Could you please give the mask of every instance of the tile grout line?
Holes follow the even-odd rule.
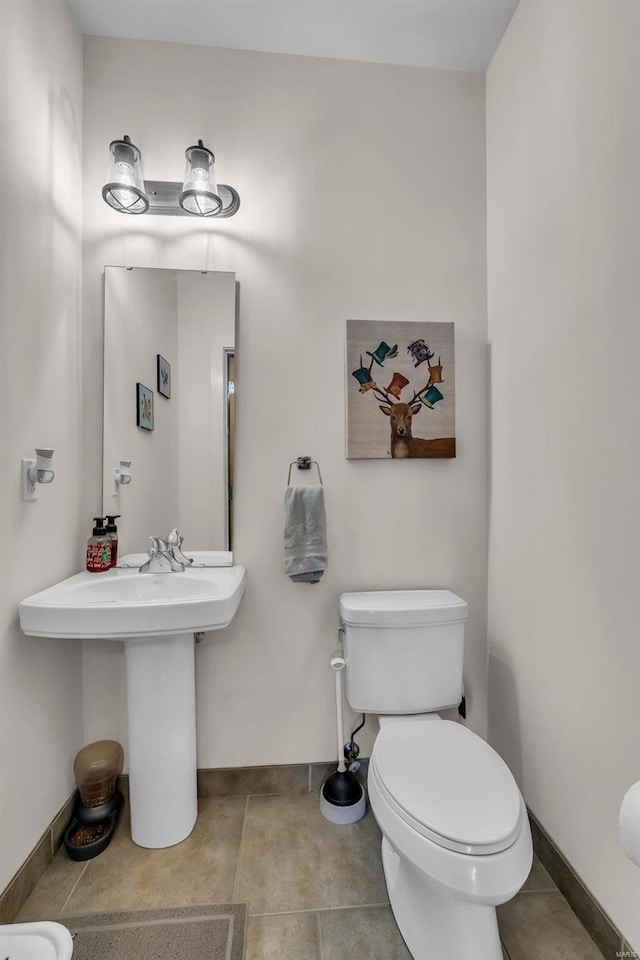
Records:
[[[84,866],[71,890],[64,903],[59,913],[59,917],[62,917],[66,908],[70,901],[84,875],[88,868],[90,861],[87,861]]]
[[[339,910],[346,911],[353,911],[363,909],[386,908],[391,906],[388,900],[383,902],[380,902],[341,906],[337,907],[323,907],[318,909],[318,913],[335,911]]]
[[[547,888],[536,888],[520,889],[517,895],[520,896],[520,895],[525,896],[529,894],[533,894],[554,893],[561,892],[557,886],[552,887],[554,888],[545,887]]]
[[[381,908],[390,906],[388,901],[380,902],[341,906],[335,906],[314,908],[310,908],[295,910],[291,909],[266,913],[250,914],[251,918],[273,917],[294,915],[301,914],[317,913],[318,915],[323,912],[350,911],[365,909]]]
[[[500,942],[502,950],[508,960],[511,960],[511,957],[507,948],[501,936],[500,938]]]
[[[240,880],[242,859],[244,847],[248,816],[249,796],[246,797],[244,812],[243,824],[238,852],[238,858],[232,895],[233,902],[237,902],[239,891]],[[247,909],[247,921],[250,912]]]
[[[255,793],[223,794],[199,795],[197,800],[205,801],[231,799],[244,799],[251,798],[272,797],[276,796],[280,797],[305,796],[311,791],[305,790],[303,791],[293,791],[284,794],[280,792],[274,793]]]
[[[319,960],[324,960],[322,942],[320,915],[318,911],[316,911],[316,930],[319,956]]]

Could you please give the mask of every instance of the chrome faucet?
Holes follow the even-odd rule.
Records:
[[[151,546],[148,551],[148,560],[140,566],[139,572],[144,574],[148,573],[153,574],[173,572],[183,572],[185,568],[185,564],[176,559],[171,552],[171,549],[165,539],[157,537],[150,537],[151,542]]]
[[[164,538],[150,536],[151,546],[148,551],[149,559],[139,568],[139,572],[152,574],[174,572],[184,572],[185,568],[193,563],[193,560],[185,556],[181,549],[183,538],[175,528]]]

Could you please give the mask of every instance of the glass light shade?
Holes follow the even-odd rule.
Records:
[[[216,215],[222,209],[222,202],[218,194],[214,171],[215,159],[213,153],[203,146],[203,142],[199,140],[197,146],[190,147],[185,151],[186,161],[183,190],[179,198],[180,206],[189,213],[203,217]]]
[[[133,214],[143,214],[149,209],[149,202],[145,192],[140,150],[125,136],[123,140],[114,140],[109,147],[109,161],[106,180],[102,190],[103,199],[114,209],[122,213]]]

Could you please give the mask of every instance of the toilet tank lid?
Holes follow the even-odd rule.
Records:
[[[468,605],[463,599],[448,590],[409,590],[379,591],[342,594],[340,598],[340,613],[343,622],[348,625],[362,625],[386,627],[399,626],[411,626],[450,622],[463,622],[467,619]]]

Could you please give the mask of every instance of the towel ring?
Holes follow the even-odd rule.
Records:
[[[307,456],[302,457],[298,457],[296,461],[291,462],[289,466],[287,485],[290,485],[291,479],[291,471],[294,466],[301,470],[309,470],[313,464],[316,466],[319,480],[321,486],[323,483],[319,463]]]

